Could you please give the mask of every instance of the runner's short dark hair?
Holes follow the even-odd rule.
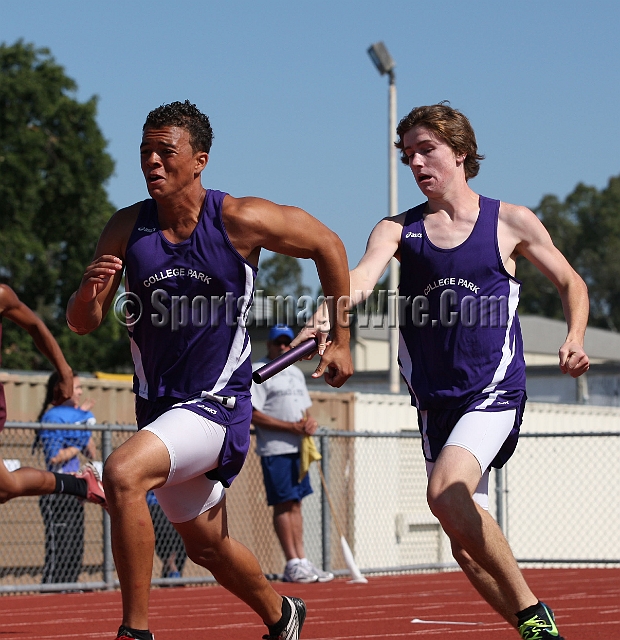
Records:
[[[184,128],[189,132],[190,144],[194,153],[201,152],[209,153],[213,139],[213,131],[208,117],[204,114],[193,104],[186,99],[184,103],[178,101],[162,105],[149,113],[143,126],[143,130],[174,126]]]

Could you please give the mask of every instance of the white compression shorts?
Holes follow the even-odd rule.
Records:
[[[463,415],[453,429],[444,446],[456,446],[466,449],[476,458],[480,466],[482,476],[473,496],[474,501],[484,509],[488,511],[488,497],[489,467],[510,433],[515,423],[516,409],[507,411],[495,412],[469,412]],[[435,463],[427,460],[426,465],[427,477],[429,477]]]
[[[219,481],[207,479],[205,473],[217,467],[225,435],[225,427],[209,420],[189,410],[181,408],[172,408],[141,430],[153,432],[164,444],[170,455],[170,471],[165,484],[154,491],[158,501],[164,512],[171,522],[181,523],[194,519],[220,502],[225,494],[223,485]]]

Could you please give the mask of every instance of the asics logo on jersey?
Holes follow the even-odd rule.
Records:
[[[138,231],[151,233],[156,231],[156,228],[140,227],[139,226]]]
[[[198,404],[197,406],[213,415],[217,415],[218,412],[214,409],[206,405],[202,404]]]
[[[405,236],[405,238],[422,238],[422,233],[407,232]]]

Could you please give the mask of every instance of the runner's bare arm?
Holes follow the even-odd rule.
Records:
[[[391,218],[385,218],[376,225],[370,235],[364,255],[358,264],[350,273],[350,288],[351,306],[355,306],[366,299],[371,293],[384,272],[393,256],[399,257],[400,238],[403,226],[404,214]],[[317,327],[326,332],[330,330],[329,321],[325,306],[321,306],[301,334],[293,342],[293,346],[315,335]]]
[[[521,255],[537,267],[556,287],[560,295],[568,329],[566,340],[559,350],[559,364],[563,373],[568,373],[573,377],[577,377],[589,369],[589,360],[583,347],[589,312],[589,302],[586,284],[554,244],[547,230],[534,213],[525,207],[502,203],[500,210],[500,221],[506,225],[507,231],[513,235],[515,243],[513,255]],[[502,237],[500,232],[500,247]]]
[[[86,268],[79,287],[69,300],[66,314],[68,326],[75,332],[81,335],[92,332],[101,324],[113,300],[121,280],[126,246],[139,211],[140,203],[117,211],[106,225],[99,239],[93,260]]]
[[[26,305],[22,302],[11,288],[5,285],[0,285],[0,314],[18,325],[29,333],[39,351],[45,356],[58,372],[59,376],[58,384],[54,392],[54,403],[59,404],[70,398],[73,394],[73,373],[64,356],[57,342],[43,321]]]
[[[387,268],[392,257],[399,257],[400,242],[405,216],[404,213],[392,218],[384,218],[374,228],[369,237],[364,255],[358,264],[350,273],[352,305],[358,304],[368,297]]]
[[[355,269],[350,272],[350,289],[351,307],[353,307],[366,299],[371,293],[393,257],[400,259],[400,241],[405,217],[404,213],[392,218],[385,218],[378,223],[373,230],[368,240],[365,253]],[[325,305],[321,305],[292,343],[293,347],[308,339],[329,333],[330,329],[329,316]],[[312,356],[304,358],[309,360]]]
[[[223,218],[228,236],[236,250],[253,264],[257,265],[261,248],[298,258],[311,258],[315,263],[324,294],[330,300],[329,311],[332,322],[332,344],[325,349],[316,373],[321,376],[324,372],[326,381],[332,386],[340,387],[353,372],[349,343],[349,274],[346,253],[340,238],[326,226],[303,210],[295,207],[279,205],[259,198],[235,198],[226,195],[222,209]]]

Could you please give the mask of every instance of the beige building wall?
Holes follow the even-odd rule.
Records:
[[[124,424],[135,424],[134,399],[130,381],[105,380],[87,377],[82,377],[83,394],[82,400],[91,399],[95,402],[92,411],[99,423]],[[0,370],[0,381],[4,386],[7,403],[8,420],[23,422],[35,421],[41,409],[45,396],[46,386],[49,374],[18,374]]]

